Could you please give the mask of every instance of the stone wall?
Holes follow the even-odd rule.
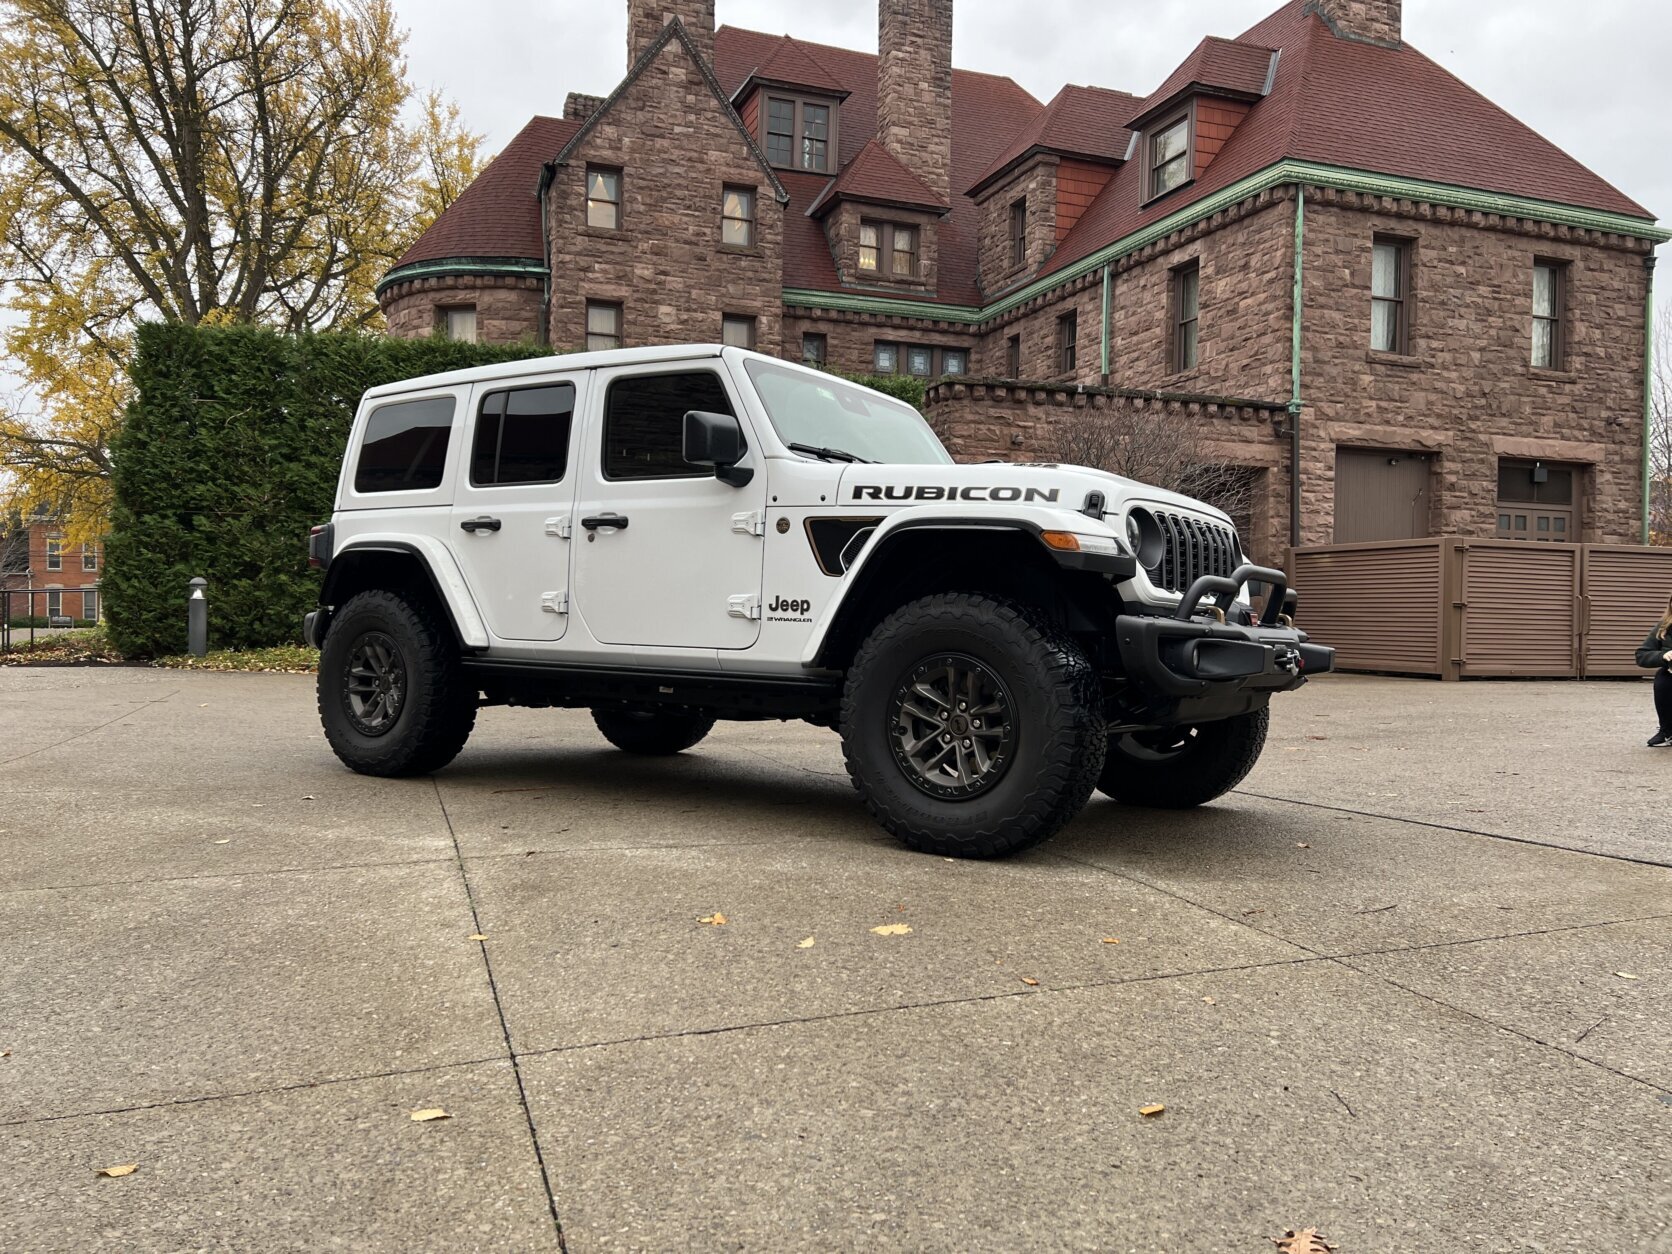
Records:
[[[1402,36],[1402,0],[1309,0],[1308,10],[1319,13],[1337,34],[1345,37],[1387,44],[1400,44]]]
[[[1049,155],[1036,158],[984,192],[980,202],[978,246],[979,281],[982,292],[990,297],[1031,277],[1054,252],[1057,242],[1058,159]],[[1010,231],[1010,207],[1025,196],[1027,202],[1026,257],[1022,265],[1013,264]]]
[[[1014,335],[1022,336],[1021,375],[1026,378],[1194,393],[1231,394],[1286,401],[1290,391],[1293,189],[1278,188],[1260,194],[1119,260],[1113,268],[1110,289],[1110,371],[1105,381],[1101,369],[1103,292],[1100,269],[985,326],[979,370],[994,375],[1006,374],[1007,342]],[[1200,268],[1197,366],[1183,373],[1172,370],[1172,286],[1175,270],[1194,261]],[[1079,349],[1072,373],[1060,368],[1058,319],[1072,308],[1077,314]]]
[[[477,309],[477,334],[479,341],[498,344],[540,339],[543,281],[532,277],[482,276],[444,276],[394,284],[381,295],[388,333],[398,338],[421,338],[436,333],[440,319],[440,310],[450,307],[473,306]]]
[[[805,332],[824,334],[827,341],[827,366],[847,373],[868,374],[873,370],[874,346],[878,341],[906,345],[921,345],[944,349],[963,349],[971,354],[972,364],[978,340],[972,329],[964,326],[918,319],[884,319],[841,311],[792,309],[785,311],[782,356],[793,361],[802,360],[802,337]]]
[[[715,0],[628,0],[627,68],[631,68],[643,51],[659,37],[665,25],[677,17],[707,62],[712,65],[714,50],[715,16]]]
[[[1124,389],[985,379],[939,381],[928,388],[924,413],[958,461],[1042,461],[1060,456],[1053,426],[1072,421],[1097,421],[1124,413],[1159,417],[1168,423],[1193,424],[1191,435],[1204,455],[1247,470],[1252,483],[1252,506],[1239,521],[1245,550],[1258,561],[1284,561],[1287,553],[1288,496],[1285,442],[1276,435],[1274,424],[1287,411],[1281,406],[1255,400]]]
[[[1431,527],[1436,534],[1493,535],[1496,527],[1497,462],[1500,457],[1534,458],[1583,466],[1577,540],[1636,544],[1640,534],[1644,335],[1645,245],[1619,237],[1365,196],[1308,189],[1305,223],[1305,319],[1303,331],[1303,509],[1306,543],[1331,542],[1336,448],[1355,447],[1436,452]],[[1370,351],[1370,279],[1372,240],[1378,234],[1405,239],[1411,250],[1410,355],[1398,356]],[[1535,257],[1567,264],[1564,368],[1556,372],[1531,366],[1532,275]]]
[[[644,72],[596,122],[568,163],[556,169],[547,200],[553,276],[549,339],[558,348],[584,346],[587,300],[621,303],[625,345],[719,341],[724,313],[756,317],[758,349],[776,355],[781,349],[781,262],[784,213],[764,172],[681,41],[670,40]],[[586,227],[584,177],[588,163],[622,168],[621,229],[602,232]],[[726,184],[755,188],[755,245],[745,250],[721,245],[722,193]]]
[[[883,207],[851,202],[840,202],[825,218],[826,237],[842,281],[892,295],[908,298],[935,293],[939,276],[938,229],[942,217],[938,214],[892,206]],[[913,226],[917,231],[918,261],[916,274],[910,278],[897,277],[891,272],[886,233],[879,233],[879,271],[872,273],[858,270],[861,222]]]

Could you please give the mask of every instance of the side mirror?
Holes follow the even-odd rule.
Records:
[[[740,421],[735,416],[703,411],[689,411],[685,414],[683,437],[683,458],[689,464],[714,466],[716,478],[733,486],[741,487],[750,482],[754,473],[752,469],[737,467],[747,450]]]

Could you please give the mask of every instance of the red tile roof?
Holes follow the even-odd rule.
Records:
[[[975,193],[1037,150],[1113,164],[1125,158],[1131,134],[1124,121],[1141,102],[1129,93],[1095,87],[1068,85],[1039,113],[969,189],[967,194]]]
[[[949,208],[948,202],[910,170],[879,141],[873,137],[826,187],[805,212],[817,216],[829,211],[837,200],[846,199],[944,212]]]
[[[1055,272],[1118,240],[1279,161],[1293,159],[1549,201],[1653,220],[1652,214],[1409,45],[1393,48],[1336,37],[1318,16],[1305,12],[1306,0],[1294,0],[1243,35],[1240,43],[1268,45],[1281,52],[1270,95],[1255,102],[1198,181],[1147,205],[1141,203],[1142,162],[1123,166],[1065,239],[1045,270]]]
[[[1197,83],[1256,99],[1199,180],[1149,205],[1141,204],[1142,162],[1123,165],[1063,241],[1045,271],[1055,271],[1279,161],[1292,159],[1532,198],[1652,220],[1648,211],[1408,45],[1394,48],[1339,38],[1299,0],[1293,0],[1236,40],[1208,39],[1147,99],[1145,109]],[[1132,96],[1096,88],[1068,87],[1045,108],[1011,79],[954,69],[952,187],[969,189],[1036,147],[1112,161],[1125,154],[1125,123],[1139,106]],[[451,257],[543,257],[536,189],[542,168],[574,135],[579,123],[537,116],[400,261],[400,265]],[[770,66],[787,80],[822,74],[822,90],[849,92],[840,114],[838,166],[856,187],[900,196],[899,176],[869,155],[857,170],[848,168],[876,136],[876,55],[723,26],[716,34],[714,71],[728,96]],[[784,287],[838,291],[840,286],[821,223],[805,214],[832,181],[823,175],[778,171],[790,199],[785,216]],[[977,209],[969,196],[956,194],[939,226],[940,292],[920,299],[977,306]],[[1270,93],[1262,98],[1271,49],[1280,53]]]
[[[955,69],[952,75],[953,141],[951,183],[954,190],[970,186],[1043,107],[1010,78]],[[779,170],[780,179],[792,197],[785,218],[785,288],[837,290],[839,286],[821,222],[804,215],[829,179]],[[840,167],[853,160],[876,132],[877,55],[795,40],[852,93],[841,105],[839,123]],[[980,304],[981,295],[977,285],[977,214],[973,201],[955,193],[950,213],[938,223],[939,296],[913,295],[913,299],[965,305]],[[727,26],[716,33],[715,69],[725,91],[732,95],[783,38]]]
[[[544,260],[544,247],[536,190],[542,166],[580,129],[581,122],[536,115],[509,143],[506,147],[396,263],[397,267],[449,258],[510,258]]]
[[[743,85],[753,81],[798,86],[840,97],[848,95],[848,87],[834,77],[814,56],[809,45],[783,35],[770,50],[764,62],[749,72]],[[741,86],[731,87],[734,100]]]
[[[1162,85],[1124,119],[1127,124],[1136,126],[1177,97],[1192,90],[1204,89],[1212,93],[1252,100],[1264,95],[1272,69],[1271,62],[1274,48],[1211,36],[1204,39]]]

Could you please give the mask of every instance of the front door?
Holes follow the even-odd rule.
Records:
[[[514,385],[485,385],[475,390],[465,463],[459,473],[452,514],[453,548],[466,581],[493,637],[508,641],[550,642],[563,637],[567,625],[572,516],[575,488],[570,448],[586,378],[585,374]]]
[[[577,610],[595,639],[604,644],[671,648],[742,649],[751,646],[759,635],[764,543],[757,531],[766,503],[766,470],[758,455],[752,459],[756,473],[747,485],[737,488],[717,479],[712,468],[687,464],[682,456],[684,416],[689,410],[741,414],[720,361],[677,366],[629,367],[595,373],[593,412],[600,414],[576,513],[574,584]],[[745,439],[752,445],[745,416]]]

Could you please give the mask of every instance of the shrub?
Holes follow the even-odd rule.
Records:
[[[298,641],[301,616],[317,598],[319,573],[308,568],[305,543],[308,528],[329,518],[348,432],[361,392],[372,386],[448,370],[544,354],[534,345],[495,347],[438,339],[400,340],[371,335],[331,333],[288,335],[250,326],[202,327],[153,323],[140,329],[132,372],[136,393],[112,452],[114,505],[102,585],[110,641],[127,657],[145,657],[184,651],[187,584],[194,575],[208,579],[210,635],[216,645],[244,649]]]

